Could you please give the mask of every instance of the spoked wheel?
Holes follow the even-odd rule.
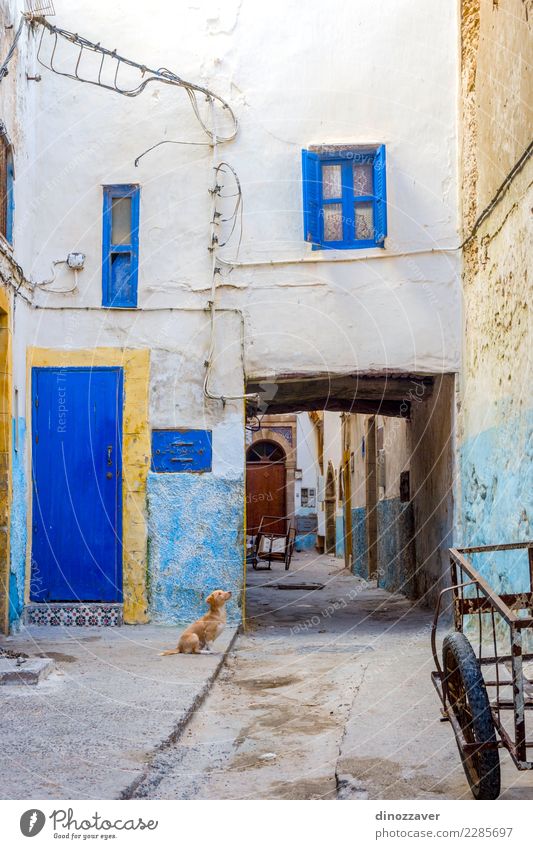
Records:
[[[444,684],[450,705],[462,730],[465,740],[469,744],[496,744],[497,740],[486,688],[482,675],[480,665],[470,644],[464,634],[458,632],[446,636],[443,643],[443,656]],[[488,748],[472,752],[464,752],[457,742],[466,776],[474,797],[481,800],[496,799],[500,792],[500,774],[499,753],[497,748]]]

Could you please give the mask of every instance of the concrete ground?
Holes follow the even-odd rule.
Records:
[[[175,644],[178,629],[149,626],[113,628],[31,628],[0,644],[11,650],[52,657],[57,668],[38,686],[4,685],[0,690],[3,706],[0,723],[4,769],[0,772],[0,798],[320,799],[471,798],[450,725],[440,721],[438,698],[429,679],[432,663],[429,642],[431,614],[346,572],[337,558],[309,553],[296,555],[288,573],[277,563],[271,572],[248,573],[248,632],[237,637],[221,667],[224,655],[236,633],[228,629],[215,645],[218,655],[159,657],[159,650]],[[503,752],[502,798],[533,798],[533,773],[519,773]],[[301,583],[324,585],[319,589],[279,589]]]
[[[406,600],[370,586],[345,571],[337,558],[308,553],[296,556],[288,574],[277,564],[271,572],[248,572],[248,633],[239,636],[205,702],[175,744],[157,754],[134,795],[141,798],[182,799],[322,799],[471,798],[450,725],[440,721],[439,702],[430,680],[432,661],[429,643],[431,613],[414,607]],[[519,773],[503,752],[503,798],[533,798],[533,773]],[[314,591],[278,589],[277,584],[289,585],[301,582],[319,582],[325,587]]]
[[[55,661],[55,670],[37,686],[5,685],[0,688],[1,709],[0,728],[2,769],[0,773],[0,799],[92,799],[119,798],[140,780],[149,758],[159,746],[167,744],[182,727],[206,693],[223,660],[224,653],[235,636],[235,629],[228,628],[217,642],[214,655],[160,657],[159,652],[176,644],[179,627],[148,626],[97,628],[29,627],[13,638],[0,639],[0,645],[11,652],[22,651],[31,656],[45,655]]]

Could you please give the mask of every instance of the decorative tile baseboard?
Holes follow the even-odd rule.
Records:
[[[26,606],[24,618],[27,625],[73,626],[119,626],[123,624],[123,604],[87,603],[34,603]]]

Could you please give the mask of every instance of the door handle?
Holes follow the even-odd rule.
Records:
[[[110,466],[112,465],[112,454],[113,446],[108,444],[107,449],[107,465]]]

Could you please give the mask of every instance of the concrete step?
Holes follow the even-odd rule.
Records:
[[[0,657],[0,685],[27,685],[34,686],[47,677],[55,667],[54,661],[48,658],[35,658],[19,659],[4,657]]]

